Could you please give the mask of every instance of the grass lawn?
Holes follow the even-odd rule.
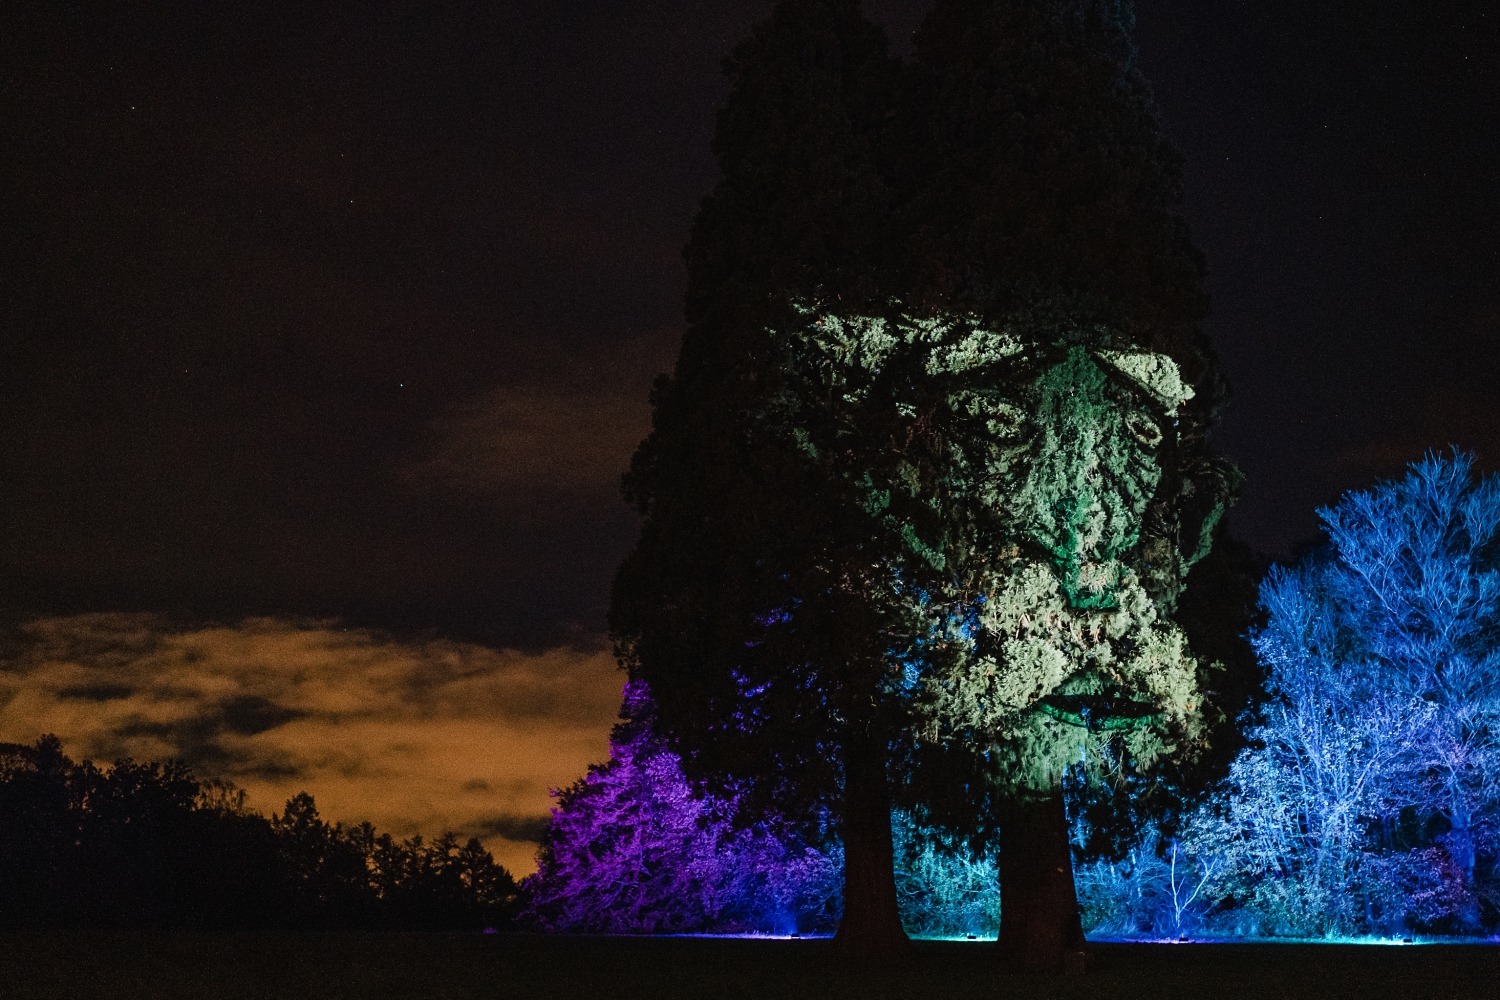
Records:
[[[947,1000],[1140,997],[1161,1000],[1260,998],[1500,998],[1500,945],[1433,945],[1402,947],[1311,945],[1093,945],[1091,971],[1074,978],[1007,975],[996,968],[985,943],[919,942],[904,961],[837,962],[826,941],[567,938],[425,934],[219,934],[115,932],[79,935],[0,933],[0,997],[4,1000],[135,1000],[313,998],[318,1000],[518,998],[592,1000],[669,997],[879,1000],[883,998],[941,998]]]

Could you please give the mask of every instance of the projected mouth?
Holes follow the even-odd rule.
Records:
[[[1079,694],[1054,694],[1041,699],[1037,704],[1041,711],[1062,722],[1090,730],[1126,730],[1153,724],[1160,720],[1160,713],[1155,705],[1138,699],[1130,692],[1122,688],[1113,688],[1095,693]]]

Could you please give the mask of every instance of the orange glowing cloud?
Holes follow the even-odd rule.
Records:
[[[0,741],[30,742],[46,731],[59,735],[68,754],[102,763],[127,755],[138,759],[182,758],[201,776],[228,779],[248,790],[252,806],[270,812],[301,789],[313,793],[324,816],[349,822],[368,821],[400,836],[449,830],[482,838],[501,863],[518,875],[532,871],[534,842],[549,812],[549,788],[568,785],[608,752],[607,737],[618,708],[623,680],[608,652],[561,647],[533,653],[440,640],[409,639],[322,622],[251,619],[229,626],[180,627],[148,614],[101,614],[42,619],[22,627],[18,651],[0,667]]]

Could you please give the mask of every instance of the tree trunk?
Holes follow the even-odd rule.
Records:
[[[1462,900],[1454,916],[1465,931],[1472,932],[1481,927],[1482,919],[1476,887],[1477,847],[1471,824],[1472,812],[1462,797],[1463,793],[1454,781],[1450,786],[1449,832],[1441,838],[1451,860],[1462,874]]]
[[[1074,880],[1067,822],[1061,788],[1056,788],[1043,793],[1019,794],[1008,803],[1002,816],[1000,865],[1001,921],[998,944],[1001,957],[1009,966],[1026,971],[1081,972],[1084,942]]]
[[[893,844],[890,811],[890,794],[885,774],[883,747],[854,745],[847,748],[842,824],[845,855],[843,913],[835,939],[838,950],[863,955],[882,955],[905,950],[910,942],[900,922],[895,886]]]

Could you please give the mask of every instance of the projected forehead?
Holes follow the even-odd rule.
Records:
[[[1166,355],[1149,352],[1098,351],[1096,357],[1143,389],[1170,413],[1194,396],[1194,390],[1184,383],[1176,363]]]
[[[905,316],[889,317],[843,314],[809,302],[794,302],[791,308],[805,325],[800,334],[808,348],[838,368],[853,371],[876,372],[888,364],[903,345],[913,347],[922,359],[921,371],[928,376],[967,374],[977,376],[995,365],[1050,368],[1072,352],[1046,348],[1039,342],[1052,336],[1029,335],[1012,326],[991,327],[972,315]],[[1163,353],[1123,350],[1091,350],[1090,355],[1103,366],[1120,375],[1169,412],[1194,397],[1194,390],[1184,382],[1177,364]]]

